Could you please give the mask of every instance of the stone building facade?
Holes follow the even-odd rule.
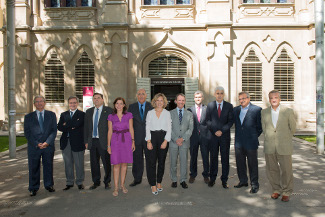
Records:
[[[193,105],[193,94],[198,88],[205,93],[205,104],[214,99],[213,95],[215,87],[221,85],[226,89],[226,99],[235,105],[239,104],[237,96],[240,91],[245,90],[251,93],[253,103],[263,107],[268,105],[268,92],[273,89],[280,89],[282,98],[282,103],[294,109],[300,128],[312,126],[315,119],[315,84],[316,80],[315,63],[314,5],[313,0],[89,0],[16,0],[16,105],[18,129],[25,114],[34,110],[33,103],[33,96],[40,94],[47,97],[47,107],[58,114],[67,108],[67,98],[72,95],[82,96],[82,86],[94,86],[95,90],[104,94],[105,103],[111,106],[114,99],[119,96],[124,97],[129,104],[135,101],[137,88],[142,87],[148,91],[148,101],[157,91],[167,94],[172,109],[174,96],[181,91],[187,96],[187,106]],[[6,29],[2,27],[0,50],[0,83],[1,93],[0,100],[0,121],[8,118],[7,98],[8,88],[6,62]],[[1,1],[1,10],[3,17],[0,22],[1,26],[5,26],[5,1]]]

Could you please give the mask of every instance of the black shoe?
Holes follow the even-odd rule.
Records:
[[[259,188],[257,187],[252,187],[250,191],[250,193],[252,193],[253,194],[258,192],[259,190]]]
[[[191,177],[190,175],[189,182],[190,183],[194,183],[195,179],[195,177]]]
[[[230,186],[226,183],[228,182],[222,182],[222,184],[223,188],[228,189],[229,187]]]
[[[84,185],[82,184],[80,185],[78,185],[78,189],[80,190],[84,189]]]
[[[135,185],[141,184],[142,181],[135,181],[135,180],[128,186],[132,187],[137,186]]]
[[[54,190],[53,186],[49,186],[51,187],[46,187],[46,191],[47,190],[50,192],[55,192],[55,188]]]
[[[179,184],[183,187],[181,188],[187,189],[188,187],[187,183],[184,181]]]
[[[211,179],[208,184],[209,187],[213,187],[215,185],[215,181],[211,181]]]
[[[248,187],[248,183],[242,184],[243,183],[239,183],[233,187],[236,187],[234,188]]]
[[[37,192],[37,190],[34,190],[30,191],[30,196],[36,196]]]
[[[72,185],[65,185],[67,186],[63,189],[64,191],[68,190],[74,186]]]
[[[95,184],[95,183],[91,186],[90,186],[89,190],[93,190],[100,186],[100,184]]]
[[[111,184],[109,183],[105,183],[105,189],[107,190],[111,188]]]
[[[207,177],[204,177],[204,181],[207,185],[210,181],[211,180]]]
[[[177,186],[177,182],[172,182],[171,186],[172,188],[176,188]]]

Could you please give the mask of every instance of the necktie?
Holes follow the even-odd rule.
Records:
[[[70,111],[70,116],[72,120],[73,113],[74,112]]]
[[[141,120],[143,120],[144,116],[143,108],[143,104],[141,104],[140,108],[140,112]]]
[[[182,110],[179,110],[179,121],[181,124],[182,120]]]
[[[43,129],[44,131],[43,124],[44,126],[43,114],[42,116],[43,112],[40,112],[39,115],[39,119],[38,119],[40,127],[41,132],[43,133],[44,132]]]
[[[97,108],[95,116],[94,124],[93,131],[93,137],[97,137],[98,122],[99,110],[99,108]]]
[[[218,104],[218,116],[220,119],[221,113],[221,106],[220,108],[221,104]]]
[[[201,118],[200,110],[200,106],[198,106],[197,110],[197,114],[198,122],[200,122],[200,116]]]

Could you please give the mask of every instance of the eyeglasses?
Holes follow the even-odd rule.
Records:
[[[239,101],[241,101],[247,99],[248,97],[244,98],[240,98]]]

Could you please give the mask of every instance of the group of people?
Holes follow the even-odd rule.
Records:
[[[62,113],[58,125],[54,113],[44,109],[46,103],[44,96],[38,96],[34,98],[35,111],[25,116],[24,129],[28,144],[29,184],[30,195],[35,196],[40,186],[40,159],[42,158],[45,189],[54,193],[53,171],[54,141],[58,130],[63,132],[60,141],[60,147],[64,161],[66,178],[66,186],[63,190],[67,191],[76,184],[79,189],[84,189],[84,157],[85,149],[90,150],[90,160],[92,180],[91,190],[95,189],[101,185],[100,158],[105,172],[103,181],[106,189],[111,189],[111,163],[113,166],[114,187],[113,196],[118,196],[120,190],[124,193],[128,192],[125,183],[127,165],[132,163],[132,172],[134,179],[129,186],[133,187],[141,183],[144,170],[144,153],[146,161],[146,172],[152,194],[156,195],[163,190],[162,182],[165,169],[165,161],[169,149],[171,188],[177,188],[178,182],[184,189],[188,188],[187,182],[194,183],[197,176],[197,161],[199,147],[202,154],[204,182],[210,187],[214,187],[218,172],[218,156],[220,151],[222,168],[221,175],[222,188],[228,189],[230,139],[230,129],[235,123],[235,152],[237,171],[239,182],[234,188],[248,187],[249,181],[251,186],[250,194],[257,193],[259,189],[258,174],[258,156],[259,136],[263,132],[265,137],[264,148],[267,176],[272,188],[271,198],[276,199],[282,194],[282,201],[288,202],[293,189],[292,152],[293,152],[292,137],[296,128],[294,113],[292,109],[280,105],[280,93],[274,90],[269,93],[270,107],[263,109],[250,102],[250,96],[248,92],[240,92],[238,98],[240,105],[234,108],[232,104],[224,100],[225,90],[220,86],[215,89],[215,100],[207,105],[203,105],[204,95],[202,91],[195,91],[194,96],[195,105],[185,110],[186,96],[181,93],[176,95],[175,100],[176,108],[170,111],[165,110],[168,102],[165,95],[161,93],[156,94],[150,103],[146,101],[147,95],[145,89],[139,89],[137,93],[137,102],[132,104],[128,108],[124,99],[120,96],[114,100],[113,109],[104,105],[103,95],[97,92],[93,96],[94,106],[85,112],[78,110],[79,99],[72,95],[68,100],[69,110]],[[190,172],[188,180],[188,150],[190,150]],[[177,178],[177,165],[178,157],[180,166],[180,179]],[[248,179],[246,163],[250,174]]]

